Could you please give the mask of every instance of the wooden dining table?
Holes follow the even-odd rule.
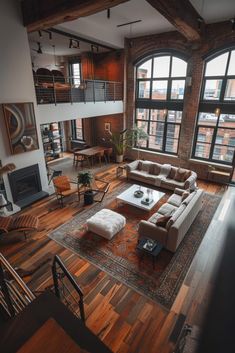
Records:
[[[94,162],[93,159],[96,155],[105,151],[109,149],[109,147],[99,146],[96,146],[85,149],[76,151],[74,153],[75,156],[80,156],[84,158],[87,162],[89,167],[92,167]]]

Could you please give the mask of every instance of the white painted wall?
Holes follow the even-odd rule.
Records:
[[[35,113],[36,117],[40,148],[39,150],[15,155],[11,155],[8,142],[2,109],[0,108],[0,158],[3,164],[12,162],[16,164],[17,169],[32,165],[38,163],[39,165],[41,179],[43,190],[48,191],[48,184],[44,158],[42,144],[40,137],[40,126],[38,110],[36,103],[34,85],[33,81],[31,60],[27,34],[26,30],[23,26],[20,9],[20,2],[15,0],[0,0],[0,46],[1,50],[0,55],[0,104],[14,102],[34,102]],[[12,200],[8,178],[5,174],[4,179],[8,198]]]
[[[55,105],[51,104],[42,105],[38,105],[38,117],[40,124],[54,122],[67,121],[72,119],[83,118],[96,117],[106,115],[123,113],[123,101],[118,101],[114,102],[99,102],[93,103],[94,102],[85,103],[63,103]]]

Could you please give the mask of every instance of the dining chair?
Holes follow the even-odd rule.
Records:
[[[113,153],[113,148],[111,147],[109,148],[104,151],[106,160],[109,164],[111,161],[111,157]]]
[[[106,164],[105,152],[103,151],[101,151],[97,153],[96,156],[98,159],[100,165],[101,167],[102,162],[102,158],[103,160]]]

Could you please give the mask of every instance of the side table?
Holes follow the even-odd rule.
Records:
[[[153,269],[155,269],[155,262],[157,257],[163,248],[163,245],[160,243],[156,241],[155,240],[156,245],[152,251],[145,249],[144,246],[148,240],[148,238],[141,238],[138,243],[136,248],[140,253],[141,251],[142,255],[146,254],[151,256],[152,257]]]
[[[118,178],[122,176],[123,176],[123,174],[126,169],[126,165],[121,165],[117,167],[116,170],[116,177]]]

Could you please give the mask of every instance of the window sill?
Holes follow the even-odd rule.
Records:
[[[193,159],[189,159],[189,162],[200,164],[206,164],[208,166],[212,165],[213,166],[224,169],[231,170],[232,168],[233,167],[225,164],[219,163],[209,161],[205,161],[196,159],[191,158]]]
[[[132,148],[132,150],[138,152],[138,151],[142,153],[143,153],[143,152],[152,154],[157,155],[163,156],[170,157],[177,159],[179,158],[178,155],[169,154],[165,153],[157,152],[156,150],[156,152],[151,150],[143,149]]]

